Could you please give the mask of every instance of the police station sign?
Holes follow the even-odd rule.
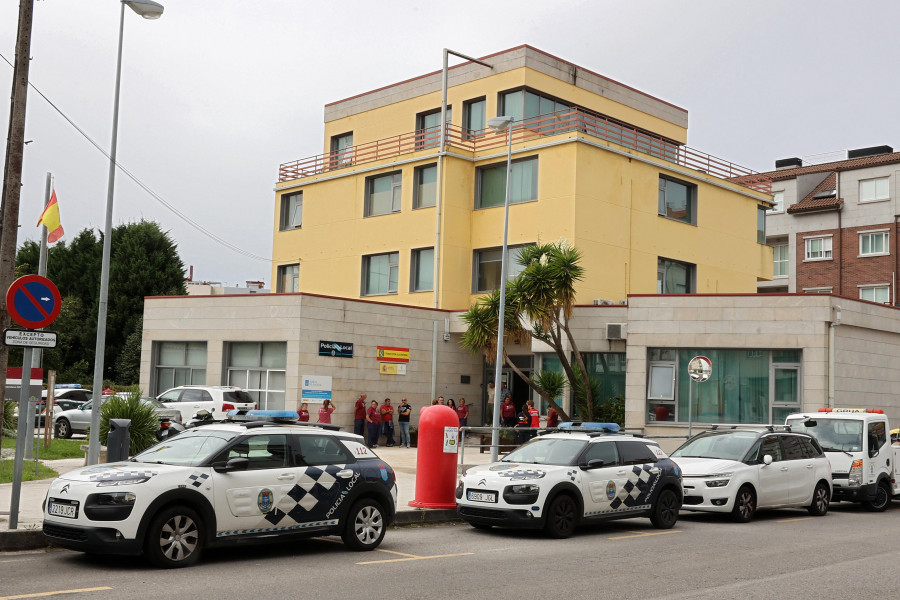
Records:
[[[320,340],[319,343],[318,355],[321,356],[344,357],[349,358],[353,358],[353,343]]]

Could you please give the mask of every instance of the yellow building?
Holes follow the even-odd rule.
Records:
[[[452,67],[448,75],[445,139],[441,147],[442,76],[439,71],[326,105],[323,154],[280,165],[274,220],[273,287],[276,292],[300,292],[464,311],[475,298],[499,285],[507,154],[507,133],[486,128],[488,118],[501,115],[513,117],[511,199],[509,218],[510,269],[515,275],[517,246],[566,238],[583,253],[586,276],[577,289],[578,304],[624,300],[628,294],[665,293],[754,293],[760,280],[772,279],[772,249],[765,245],[764,212],[771,204],[770,181],[746,169],[686,147],[688,116],[685,110],[526,45]]]

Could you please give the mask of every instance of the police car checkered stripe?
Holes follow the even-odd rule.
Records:
[[[139,471],[135,470],[129,471],[110,470],[105,472],[89,476],[90,481],[99,481],[103,482],[108,481],[117,481],[139,479],[152,477],[156,475],[156,471],[146,471],[148,470]]]
[[[191,482],[194,487],[201,487],[204,481],[209,478],[209,475],[205,473],[196,473],[189,476],[188,478]]]
[[[659,468],[652,464],[644,464],[642,465],[634,465],[628,474],[626,482],[617,496],[610,504],[610,508],[623,510],[632,507],[645,508],[659,478]]]
[[[587,517],[598,516],[610,514],[618,514],[643,511],[647,510],[648,506],[646,505],[642,505],[640,506],[620,506],[619,508],[585,512],[583,516]]]
[[[265,528],[244,529],[220,531],[215,535],[218,537],[224,537],[237,535],[274,532],[293,530],[331,526],[337,525],[340,522],[336,519],[331,520],[317,521],[277,527]]]

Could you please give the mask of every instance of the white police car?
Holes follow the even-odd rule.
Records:
[[[572,534],[577,524],[632,517],[649,517],[656,527],[668,529],[676,523],[682,498],[682,482],[679,469],[653,440],[617,433],[618,425],[585,423],[581,425],[598,431],[562,432],[542,435],[516,449],[499,462],[467,469],[456,490],[458,515],[476,528],[507,527],[542,528],[550,537],[565,538]]]
[[[54,546],[101,554],[144,554],[160,567],[181,567],[195,564],[205,546],[236,540],[294,535],[341,535],[346,545],[358,550],[376,549],[397,512],[397,490],[393,469],[365,446],[360,436],[323,428],[272,421],[297,420],[292,411],[250,411],[239,416],[258,421],[224,421],[190,429],[148,449],[127,462],[98,465],[66,473],[51,484],[44,508],[43,533]]]

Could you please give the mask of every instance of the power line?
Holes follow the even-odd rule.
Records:
[[[219,237],[176,208],[153,190],[139,178],[116,160],[116,167],[155,200],[189,225],[215,242],[239,254],[249,258],[266,262],[273,262],[271,258],[258,255],[233,244]],[[28,85],[42,98],[67,122],[104,156],[110,160],[110,156],[102,146],[101,146],[73,121],[29,80]],[[12,67],[12,63],[0,52],[0,58]]]

